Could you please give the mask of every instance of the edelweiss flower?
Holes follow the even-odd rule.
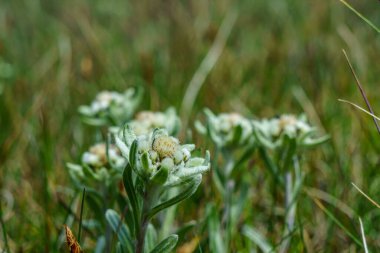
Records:
[[[83,121],[91,125],[104,125],[109,124],[113,125],[118,124],[122,124],[132,116],[139,103],[141,99],[142,94],[142,90],[138,88],[130,88],[123,93],[119,93],[114,91],[103,91],[98,93],[94,101],[88,106],[79,106],[79,112],[83,117]]]
[[[167,176],[160,179],[159,184],[166,186],[174,186],[180,184],[187,179],[193,177],[201,175],[204,172],[209,170],[210,166],[209,157],[209,153],[207,152],[206,158],[192,157],[191,152],[195,149],[195,145],[191,144],[181,145],[178,139],[168,135],[167,130],[163,129],[158,129],[148,134],[136,136],[131,127],[124,130],[123,137],[115,135],[116,144],[121,151],[124,157],[128,159],[135,172],[143,179],[147,181],[156,180],[156,175],[162,170],[167,171]]]
[[[90,147],[89,151],[84,153],[82,156],[82,163],[87,165],[93,168],[99,168],[108,166],[109,163],[113,164],[113,166],[117,167],[122,167],[125,163],[125,159],[121,156],[120,152],[117,148],[117,147],[113,145],[109,145],[108,152],[108,156],[110,161],[108,161],[107,157],[107,153],[106,144],[104,143],[100,143]]]
[[[87,152],[83,153],[81,160],[82,164],[81,165],[68,163],[67,166],[69,169],[70,176],[76,181],[86,182],[91,183],[92,178],[96,181],[103,182],[107,185],[111,184],[117,179],[121,178],[122,173],[126,160],[122,157],[120,152],[118,148],[114,145],[109,145],[107,152],[107,147],[105,143],[99,143],[91,147]]]
[[[168,108],[165,112],[161,112],[143,111],[138,113],[133,120],[128,123],[130,127],[137,136],[151,133],[154,129],[159,128],[163,128],[167,130],[170,135],[176,135],[179,130],[180,125],[180,121],[174,109],[175,108]],[[120,131],[120,128],[114,127],[109,131],[112,133],[116,133]]]
[[[198,131],[202,134],[209,134],[211,139],[220,147],[233,146],[238,146],[246,144],[250,142],[253,130],[251,122],[247,119],[241,115],[237,113],[222,113],[216,116],[209,110],[205,108],[205,112],[207,119],[206,125],[204,127],[198,120],[196,123],[196,127]]]
[[[303,146],[313,146],[321,143],[327,140],[329,138],[327,136],[319,138],[314,138],[311,136],[315,133],[316,129],[307,123],[307,118],[303,115],[297,117],[293,115],[289,114],[285,114],[271,119],[265,119],[258,121],[253,121],[256,130],[255,133],[256,137],[260,143],[267,147],[272,148],[281,147],[284,143],[284,138],[296,139],[298,145]]]

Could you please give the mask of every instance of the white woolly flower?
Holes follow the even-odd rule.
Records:
[[[284,143],[284,138],[287,137],[291,139],[296,139],[298,145],[303,146],[313,146],[321,143],[327,140],[329,138],[327,136],[319,138],[313,138],[312,136],[316,129],[310,125],[304,115],[298,117],[294,116],[296,115],[286,114],[281,115],[281,116],[269,119],[264,119],[256,121],[252,121],[255,128],[255,134],[258,141],[265,146],[272,148],[281,147]]]
[[[246,144],[250,142],[253,130],[253,127],[251,123],[248,119],[237,113],[222,113],[218,115],[214,115],[210,110],[206,109],[205,108],[205,112],[207,119],[206,125],[204,127],[198,120],[196,123],[196,127],[199,132],[203,134],[209,134],[211,138],[215,143],[221,147],[232,146],[240,146]]]
[[[179,130],[180,125],[180,121],[178,117],[174,108],[169,108],[164,112],[142,111],[136,114],[135,118],[128,123],[128,124],[133,131],[136,136],[145,135],[151,133],[154,129],[159,128],[163,128],[167,130],[170,135],[176,135]],[[120,128],[114,127],[110,129],[110,133],[116,133],[120,131]]]
[[[97,94],[95,98],[89,106],[79,106],[79,112],[82,116],[84,122],[93,125],[118,125],[123,123],[127,120],[132,116],[141,100],[142,96],[142,92],[141,88],[131,88],[122,93],[111,91],[103,91]]]
[[[90,108],[91,108],[93,114],[96,114],[102,111],[106,110],[112,105],[120,106],[123,102],[124,97],[123,96],[123,95],[117,92],[111,91],[103,91],[99,93],[98,93],[95,99],[91,104]]]
[[[100,143],[90,147],[89,151],[85,152],[82,156],[82,163],[94,168],[99,168],[103,167],[108,166],[109,163],[116,167],[120,167],[124,165],[125,161],[125,160],[121,155],[119,150],[113,145],[109,145],[108,150],[108,156],[109,160],[108,162],[107,155],[107,151],[106,144],[102,143]]]
[[[119,149],[114,145],[108,145],[108,151],[106,143],[99,143],[90,147],[89,150],[82,154],[81,161],[81,165],[77,164],[68,163],[67,166],[69,170],[70,176],[76,181],[82,184],[91,185],[96,182],[100,182],[105,185],[110,186],[122,177],[122,170],[126,164],[126,160],[121,154]]]
[[[156,182],[165,186],[174,186],[180,184],[186,179],[200,175],[209,170],[210,167],[208,151],[206,158],[192,158],[191,153],[195,147],[193,144],[181,145],[178,139],[168,135],[167,130],[163,129],[158,129],[148,134],[137,136],[133,133],[131,127],[128,127],[123,134],[115,135],[115,141],[122,153],[124,157],[128,159],[136,173],[145,180],[156,180]],[[158,174],[163,171],[167,171],[167,175],[160,179],[156,179]]]

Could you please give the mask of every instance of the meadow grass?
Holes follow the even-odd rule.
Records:
[[[378,77],[380,44],[379,34],[338,1],[265,0],[219,1],[93,1],[85,0],[52,1],[6,0],[0,2],[0,209],[1,231],[0,249],[8,247],[14,252],[65,252],[60,235],[70,212],[74,212],[75,227],[72,231],[77,231],[81,203],[76,200],[82,194],[74,191],[64,163],[79,160],[82,152],[93,143],[94,129],[81,124],[77,109],[80,105],[89,103],[98,91],[105,89],[122,91],[132,85],[143,85],[145,93],[140,109],[162,110],[172,105],[180,111],[189,83],[212,46],[224,19],[231,11],[236,11],[236,19],[225,41],[222,51],[210,68],[192,104],[185,108],[190,128],[205,106],[217,112],[236,111],[248,116],[267,117],[288,112],[298,113],[305,112],[312,123],[331,136],[331,141],[306,154],[303,168],[307,173],[304,182],[305,188],[300,192],[296,222],[297,229],[292,235],[291,252],[362,252],[362,233],[370,249],[375,252],[380,248],[377,224],[380,218],[378,210],[352,186],[352,182],[377,202],[380,197],[380,178],[378,174],[380,139],[371,118],[337,101],[341,98],[363,105],[361,96],[341,50],[345,49],[367,94],[375,113],[379,107]],[[275,235],[284,210],[273,206],[268,176],[261,162],[251,161],[246,179],[252,187],[252,197],[242,216],[264,234],[270,243],[279,243]],[[197,193],[177,209],[176,220],[183,224],[192,219],[202,219],[208,199],[213,196],[210,175],[206,176]],[[374,24],[380,26],[379,2],[367,1],[352,5]],[[247,245],[238,239],[231,246],[232,251],[246,252]],[[194,131],[193,135],[196,145],[206,146],[211,144]],[[206,230],[198,229],[191,234],[207,237]],[[208,252],[208,247],[201,243],[196,249],[200,252]],[[92,211],[84,206],[83,217],[89,216]],[[92,232],[82,229],[82,240]],[[216,197],[215,203],[223,201]]]

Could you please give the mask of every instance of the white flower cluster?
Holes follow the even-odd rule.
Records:
[[[99,168],[104,167],[109,165],[107,164],[111,164],[116,167],[121,167],[125,164],[125,160],[121,155],[119,150],[116,146],[112,145],[109,145],[108,150],[108,160],[107,157],[107,148],[105,143],[100,143],[90,147],[89,151],[85,152],[82,156],[82,163],[87,165],[93,168]]]
[[[296,115],[286,114],[281,115],[281,116],[269,119],[265,119],[253,121],[253,126],[254,124],[256,138],[258,142],[267,147],[272,148],[281,147],[284,143],[285,138],[294,139],[296,140],[299,146],[313,146],[321,143],[327,140],[329,138],[327,136],[319,138],[312,137],[316,130],[315,128],[308,124],[307,119],[304,115],[298,117],[294,116]]]
[[[92,125],[109,125],[122,124],[132,116],[141,100],[142,94],[142,90],[138,88],[130,88],[123,93],[119,93],[114,91],[103,91],[98,93],[94,101],[88,106],[83,105],[79,107],[79,112],[82,116],[85,123]]]
[[[176,113],[174,108],[168,108],[165,112],[161,112],[143,111],[138,113],[133,120],[128,123],[128,124],[137,136],[141,135],[145,135],[151,133],[154,129],[159,128],[163,128],[167,130],[170,135],[176,135],[180,127],[180,121]]]
[[[271,149],[282,147],[286,138],[296,140],[297,146],[311,147],[319,144],[327,140],[329,136],[324,136],[316,139],[314,135],[316,128],[307,123],[307,118],[303,115],[298,117],[290,114],[284,114],[280,116],[269,119],[255,120],[246,118],[237,113],[222,113],[218,115],[214,115],[210,110],[205,109],[206,120],[206,124],[204,125],[197,121],[195,125],[198,131],[204,135],[208,135],[217,146],[221,148],[240,147],[244,146],[248,147],[253,144],[264,146]]]
[[[89,148],[87,152],[83,153],[81,160],[82,160],[82,165],[68,163],[67,166],[69,170],[70,175],[76,182],[87,183],[101,182],[107,185],[111,185],[117,179],[121,179],[122,171],[126,163],[126,159],[121,156],[120,150],[114,145],[108,145],[108,151],[106,143],[98,143]]]
[[[90,107],[93,114],[97,114],[103,111],[105,111],[112,105],[116,106],[120,106],[123,103],[124,97],[122,94],[114,91],[103,91],[99,93],[98,93],[95,99],[91,104]]]
[[[211,138],[218,146],[222,147],[235,146],[239,146],[247,144],[252,140],[253,128],[252,124],[250,120],[237,113],[222,113],[218,115],[214,115],[209,109],[205,109],[205,113],[207,118],[207,121],[205,126],[200,123],[201,122],[196,121],[196,127],[199,132],[203,134],[209,133]]]
[[[191,144],[181,145],[178,139],[168,135],[167,130],[163,129],[157,129],[151,133],[138,136],[137,137],[131,128],[127,128],[123,134],[115,137],[116,144],[121,151],[124,157],[128,159],[132,167],[139,176],[148,181],[155,180],[157,174],[162,170],[167,172],[167,176],[161,178],[159,184],[166,186],[172,186],[179,185],[187,179],[193,177],[198,176],[209,170],[210,167],[208,151],[206,158],[192,157],[191,152],[195,149],[195,145]]]

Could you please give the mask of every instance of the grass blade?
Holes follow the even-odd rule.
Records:
[[[378,208],[380,208],[380,205],[372,199],[366,194],[357,186],[353,183],[351,184],[365,197],[374,205]]]
[[[362,236],[363,246],[364,244],[364,249],[365,253],[368,253],[369,252],[368,249],[365,236],[364,229],[361,218],[359,218],[360,227]]]
[[[347,103],[362,111],[371,116],[375,119],[380,121],[380,118],[374,114],[357,105],[349,101],[342,99],[338,99],[338,101],[342,102]]]
[[[4,243],[5,247],[5,252],[10,253],[9,245],[8,243],[6,230],[5,225],[5,223],[3,219],[3,215],[1,205],[0,206],[0,219],[1,227],[3,234]]]
[[[80,215],[79,220],[78,237],[78,243],[80,243],[81,235],[82,226],[83,210],[84,206],[84,202],[86,191],[86,190],[84,187],[83,190],[81,204]]]
[[[353,12],[365,22],[370,26],[377,32],[380,33],[380,29],[376,26],[370,21],[366,18],[354,8],[348,3],[344,0],[340,0],[345,6]]]
[[[267,253],[272,252],[272,248],[273,248],[261,233],[260,233],[255,229],[254,228],[247,225],[246,224],[243,228],[243,234],[255,244],[265,253]]]
[[[316,199],[314,199],[314,201],[323,212],[335,223],[342,229],[343,229],[352,240],[360,246],[362,247],[363,245],[359,239],[353,234],[337,219],[320,201]]]
[[[345,51],[346,50],[343,50],[343,54],[344,54],[351,71],[356,81],[356,83],[360,91],[363,98],[364,99],[368,109],[373,115],[374,113],[374,111],[373,111],[365,92],[357,76],[349,59]],[[378,123],[375,118],[373,119],[377,130],[380,135],[380,128],[378,124]]]

